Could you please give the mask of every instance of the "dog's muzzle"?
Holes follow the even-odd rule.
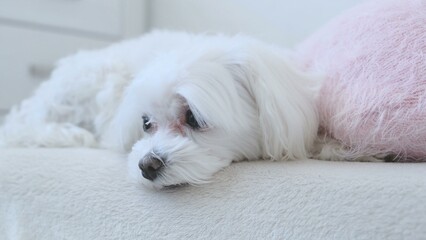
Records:
[[[139,162],[139,167],[141,170],[142,176],[147,179],[152,181],[157,178],[158,175],[161,170],[164,166],[164,160],[159,157],[158,155],[150,153],[143,157]]]

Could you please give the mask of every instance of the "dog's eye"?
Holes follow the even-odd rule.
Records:
[[[186,123],[188,125],[193,129],[199,129],[200,127],[199,123],[196,120],[191,110],[189,109],[188,109],[185,115]]]
[[[148,116],[144,115],[143,117],[142,115],[143,125],[143,129],[145,132],[149,131],[149,130],[152,126],[152,125]]]

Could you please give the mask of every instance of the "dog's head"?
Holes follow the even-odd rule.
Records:
[[[318,122],[314,106],[314,85],[310,79],[296,70],[286,58],[282,51],[245,37],[203,37],[189,45],[159,56],[147,66],[141,72],[128,87],[117,115],[114,121],[119,133],[117,137],[125,148],[132,146],[129,156],[129,169],[146,184],[158,188],[165,186],[185,183],[196,184],[207,182],[215,172],[228,165],[234,160],[267,158],[272,159],[290,159],[305,158],[316,134]]]

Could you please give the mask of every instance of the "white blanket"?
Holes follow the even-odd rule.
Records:
[[[189,186],[160,191],[149,190],[127,178],[125,157],[109,151],[84,149],[0,149],[0,239],[426,239],[426,163],[363,163],[331,162],[311,160],[286,162],[244,162],[234,164],[217,174],[212,183],[197,187]]]

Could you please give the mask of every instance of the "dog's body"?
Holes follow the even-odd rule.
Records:
[[[315,103],[315,99],[321,84],[320,79],[300,72],[285,51],[244,36],[227,37],[219,36],[191,35],[183,33],[155,32],[138,39],[114,45],[104,50],[80,53],[61,61],[49,80],[41,85],[34,95],[12,110],[1,130],[0,145],[9,146],[74,147],[78,146],[112,148],[130,152],[129,165],[131,172],[143,179],[144,183],[156,187],[185,183],[197,184],[207,181],[215,172],[235,161],[246,159],[302,159],[310,157],[342,161],[345,148],[335,140],[317,136],[319,126]],[[357,156],[359,160],[375,160],[374,156]]]
[[[124,90],[133,79],[135,74],[154,58],[158,51],[167,52],[186,40],[185,34],[173,34],[173,40],[165,33],[161,33],[116,44],[104,50],[81,52],[61,60],[49,80],[43,83],[36,91],[34,95],[12,110],[6,118],[6,122],[4,126],[0,143],[10,146],[18,146],[29,147],[33,146],[50,147],[101,146],[112,119],[117,114],[117,108],[121,101]]]

